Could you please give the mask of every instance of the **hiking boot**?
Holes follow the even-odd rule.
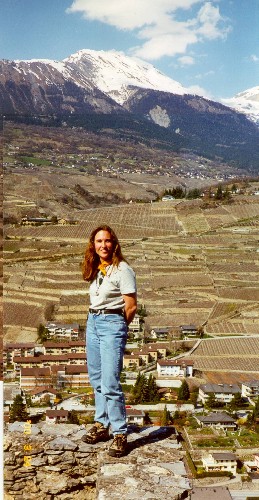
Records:
[[[115,436],[114,434],[114,439],[110,447],[108,452],[110,456],[116,457],[120,457],[125,455],[126,454],[127,446],[127,435],[125,434],[116,434]]]
[[[109,433],[109,429],[103,426],[103,424],[99,422],[95,422],[94,424],[89,430],[82,438],[82,442],[83,441],[89,444],[94,444],[102,441],[106,441],[110,439]]]

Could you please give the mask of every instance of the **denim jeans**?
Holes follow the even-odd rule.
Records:
[[[127,325],[124,317],[117,314],[101,314],[89,313],[86,332],[87,346],[87,361],[89,378],[95,394],[95,421],[102,423],[106,427],[111,425],[113,434],[125,434],[127,431],[125,401],[120,381],[120,375],[123,364],[123,358],[127,337]]]

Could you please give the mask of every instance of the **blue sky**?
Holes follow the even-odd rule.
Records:
[[[178,81],[184,86],[215,99],[231,97],[237,93],[252,87],[259,85],[259,0],[73,0],[1,0],[0,9],[0,58],[9,59],[33,59],[43,58],[61,60],[80,49],[109,50],[114,49],[123,52],[127,55],[136,56],[151,63],[165,74]]]

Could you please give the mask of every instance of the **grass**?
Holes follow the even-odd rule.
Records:
[[[258,446],[259,437],[258,433],[255,432],[251,430],[246,430],[248,431],[241,431],[240,436],[236,436],[238,441],[242,447],[254,447]]]
[[[216,437],[215,435],[215,438],[211,439],[198,440],[196,444],[200,448],[222,448],[220,447],[227,448],[234,447],[235,443],[234,444],[234,439],[229,437]]]
[[[32,156],[21,156],[21,159],[23,162],[32,163],[32,164],[40,166],[41,165],[48,166],[52,165],[52,162],[48,160],[43,159],[34,157]]]

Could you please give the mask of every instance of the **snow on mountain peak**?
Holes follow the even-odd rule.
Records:
[[[246,114],[249,119],[259,124],[259,85],[254,87],[246,90],[237,94],[233,97],[228,99],[222,99],[223,104],[232,108],[239,112]]]
[[[115,100],[118,104],[123,104],[132,92],[129,87],[138,87],[168,92],[181,95],[189,93],[181,84],[164,75],[153,66],[146,62],[134,57],[127,57],[124,53],[113,50],[109,51],[99,51],[83,49],[73,54],[62,61],[68,66],[75,64],[80,71],[90,77],[95,86]]]

